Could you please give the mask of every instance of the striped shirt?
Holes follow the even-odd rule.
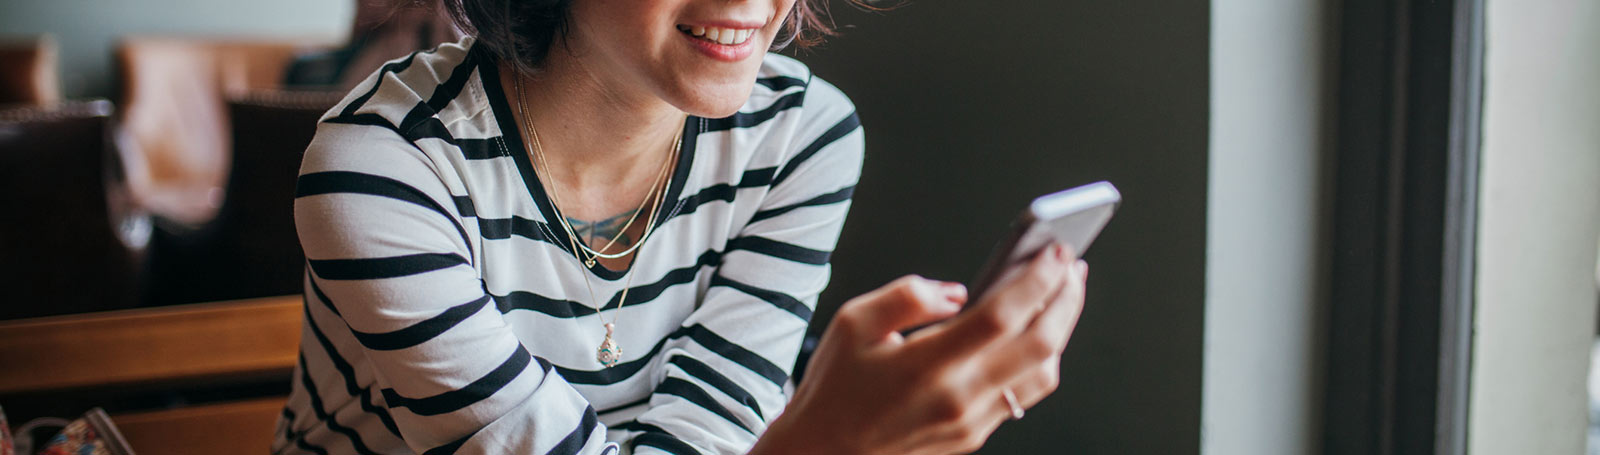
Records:
[[[494,57],[467,39],[388,63],[322,118],[298,178],[294,218],[308,262],[304,329],[292,391],[276,431],[274,453],[744,454],[787,403],[783,391],[819,293],[830,279],[829,256],[836,243],[862,165],[863,137],[853,106],[842,93],[791,58],[767,54],[748,102],[733,116],[717,119],[689,117],[654,234],[638,254],[627,299],[616,309],[627,274],[577,262],[533,169],[501,87]],[[598,308],[617,321],[616,338],[624,350],[620,364],[604,369],[594,358],[604,334]],[[583,274],[588,275],[600,304],[591,299]]]

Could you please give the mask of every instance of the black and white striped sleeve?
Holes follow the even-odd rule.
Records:
[[[863,159],[863,134],[852,104],[834,87],[814,78],[807,91],[803,115],[770,188],[749,222],[730,240],[700,306],[681,325],[686,336],[669,341],[651,378],[656,384],[647,409],[634,420],[629,446],[638,454],[745,454],[787,402],[781,389],[788,378],[819,294],[830,279],[829,259],[843,225]]]
[[[310,289],[307,295],[308,323],[331,341],[321,349],[366,367],[352,370],[315,369],[306,386],[328,394],[343,393],[334,384],[349,381],[371,384],[396,432],[415,453],[505,454],[597,454],[617,450],[605,441],[605,430],[589,403],[518,340],[486,292],[474,265],[478,258],[463,217],[452,202],[452,182],[419,147],[383,125],[324,122],[307,152],[297,187],[295,222],[308,262]]]

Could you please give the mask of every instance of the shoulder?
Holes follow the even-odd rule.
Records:
[[[437,167],[449,167],[448,152],[468,142],[491,136],[495,133],[485,119],[492,116],[478,76],[479,54],[472,51],[473,39],[468,37],[456,42],[442,44],[434,49],[415,53],[387,62],[358,85],[320,119],[314,140],[305,153],[301,174],[326,170],[357,170],[381,174],[407,171],[437,173]]]
[[[839,88],[817,76],[802,62],[786,56],[768,53],[764,59],[749,100],[733,117],[712,121],[713,129],[719,124],[735,128],[746,126],[753,131],[739,136],[758,142],[750,147],[762,156],[753,156],[752,166],[782,164],[794,158],[814,153],[817,149],[835,144],[849,145],[858,164],[862,139],[861,126],[855,105]]]
[[[838,88],[814,74],[805,64],[793,58],[778,54],[767,54],[758,73],[757,80],[750,99],[740,111],[756,111],[776,106],[787,108],[800,108],[801,117],[816,119],[849,115],[855,113],[855,107],[849,98]]]
[[[342,117],[363,116],[377,116],[396,127],[402,126],[408,115],[415,116],[417,109],[429,110],[428,114],[440,114],[441,108],[455,100],[475,77],[474,71],[478,68],[479,53],[473,52],[473,38],[467,37],[457,42],[442,44],[431,50],[420,51],[387,62],[363,80],[323,117],[324,122]]]

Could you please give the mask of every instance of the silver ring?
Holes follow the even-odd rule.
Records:
[[[1019,420],[1024,417],[1025,412],[1018,402],[1016,397],[1011,389],[1008,387],[1002,389],[1002,395],[1004,400],[1009,407],[1011,415],[1011,420]]]

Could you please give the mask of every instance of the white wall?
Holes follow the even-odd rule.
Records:
[[[1587,413],[1584,387],[1595,330],[1595,251],[1600,232],[1600,2],[1589,0],[1487,0],[1486,60],[1475,341],[1471,389],[1469,444],[1471,454],[1583,454]]]
[[[1325,222],[1320,196],[1323,188],[1322,151],[1324,90],[1325,27],[1324,0],[1216,0],[1212,2],[1210,173],[1208,203],[1207,269],[1202,430],[1202,454],[1251,455],[1314,454],[1320,450],[1322,313],[1318,310],[1322,287],[1321,228]]]
[[[0,36],[12,37],[51,33],[60,46],[63,96],[70,98],[110,95],[111,46],[118,38],[130,35],[162,35],[291,38],[318,41],[342,40],[350,25],[355,5],[354,1],[304,0],[2,0],[0,4]]]

